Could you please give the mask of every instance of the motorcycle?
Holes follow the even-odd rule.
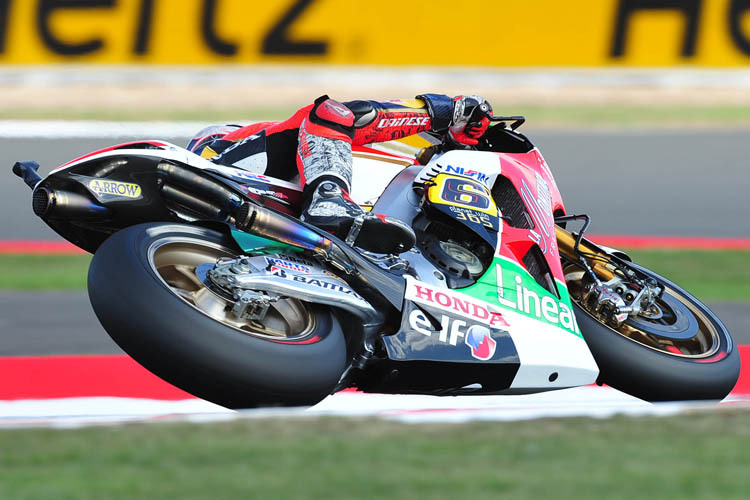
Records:
[[[491,117],[492,125],[474,149],[461,151],[435,143],[409,153],[383,145],[354,148],[354,200],[369,209],[410,223],[417,236],[417,247],[397,255],[368,253],[298,219],[302,194],[298,184],[211,162],[187,149],[155,139],[107,147],[64,164],[41,180],[36,162],[17,162],[12,169],[32,188],[32,210],[58,233],[93,256],[88,275],[89,298],[100,323],[120,347],[151,372],[196,396],[233,409],[271,405],[311,405],[346,387],[368,392],[449,395],[523,394],[603,383],[647,401],[721,399],[734,387],[741,369],[737,346],[725,326],[707,307],[673,282],[633,262],[626,252],[598,245],[585,237],[588,216],[567,213],[550,169],[539,151],[518,129],[525,119],[521,116]]]

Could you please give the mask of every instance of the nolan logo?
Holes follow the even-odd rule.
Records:
[[[89,182],[88,186],[91,191],[98,195],[108,195],[119,196],[134,199],[141,196],[141,187],[136,184],[98,179],[95,179]]]
[[[465,169],[463,167],[459,167],[451,165],[447,165],[444,170],[445,173],[454,173],[463,176],[475,179],[482,183],[482,184],[487,185],[489,181],[490,177],[483,173],[475,170]]]

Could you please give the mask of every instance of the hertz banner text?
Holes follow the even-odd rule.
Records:
[[[280,0],[265,2],[246,0],[0,0],[0,64],[91,63],[215,64],[220,63],[322,63],[356,65],[458,65],[512,67],[537,66],[750,66],[750,0],[533,0],[519,1],[477,0],[457,14],[455,0],[408,2],[401,0]]]

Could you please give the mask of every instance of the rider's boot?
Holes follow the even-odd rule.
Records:
[[[299,170],[305,181],[302,220],[331,233],[350,244],[372,252],[397,254],[410,249],[416,241],[414,233],[403,221],[364,211],[349,196],[352,174],[352,144],[354,115],[346,106],[325,96],[316,100],[307,119],[299,127],[297,161]]]
[[[333,178],[326,177],[315,183],[315,187],[305,191],[310,198],[300,219],[333,234],[350,244],[372,252],[398,254],[411,248],[415,242],[415,236],[412,230],[400,220],[365,211],[350,198],[345,188]]]

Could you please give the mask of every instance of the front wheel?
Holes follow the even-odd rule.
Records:
[[[631,263],[630,266],[653,279],[665,289],[662,296],[658,298],[649,314],[632,316],[617,328],[604,323],[583,305],[582,277],[583,273],[575,263],[569,262],[565,271],[579,327],[601,371],[600,381],[629,394],[650,401],[691,400],[721,400],[732,390],[739,376],[740,358],[736,345],[726,327],[705,305],[680,287],[656,273]]]
[[[142,224],[119,231],[106,240],[97,251],[90,266],[88,280],[89,297],[99,321],[118,345],[146,368],[167,381],[199,397],[230,408],[246,408],[267,405],[312,405],[331,393],[344,370],[347,358],[345,340],[339,323],[327,308],[287,297],[274,303],[262,322],[240,319],[233,315],[227,299],[207,288],[195,272],[199,265],[215,263],[219,257],[235,257],[238,252],[232,240],[218,232],[201,227],[177,224]]]

